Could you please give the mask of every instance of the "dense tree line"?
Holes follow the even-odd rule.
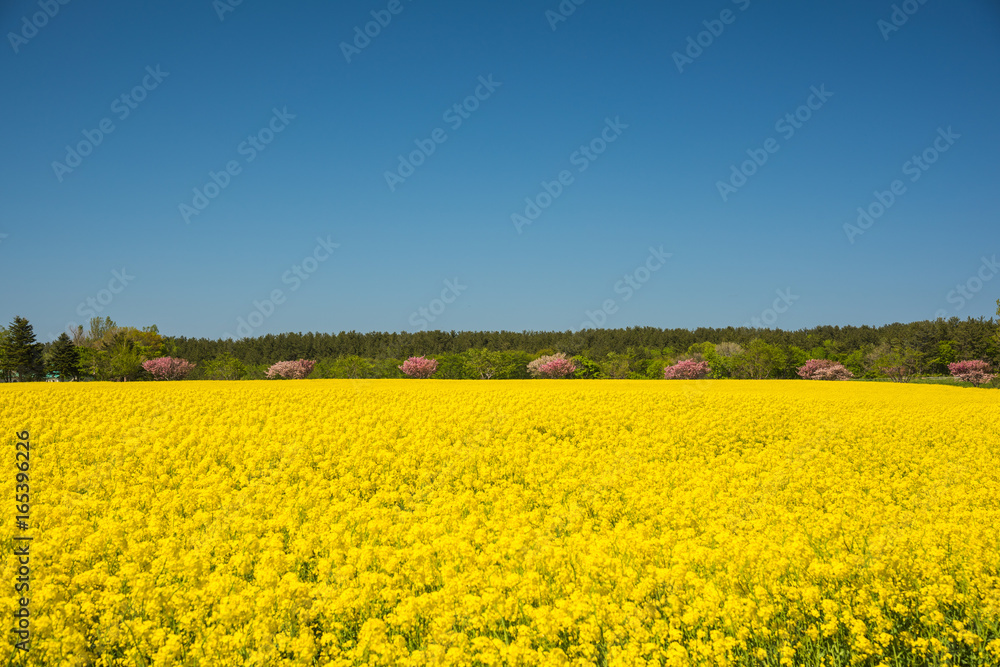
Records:
[[[148,379],[141,363],[159,356],[180,357],[196,364],[190,379],[222,379],[263,378],[272,363],[308,358],[318,361],[310,377],[382,378],[403,376],[398,367],[410,356],[431,356],[439,362],[435,377],[484,379],[527,378],[527,364],[542,355],[561,352],[573,358],[578,368],[576,378],[663,378],[663,368],[683,359],[709,362],[714,377],[795,378],[797,368],[810,359],[826,359],[842,363],[860,378],[947,374],[950,362],[978,359],[1000,366],[1000,323],[991,318],[943,319],[878,326],[823,326],[792,331],[738,327],[685,329],[642,327],[557,332],[537,331],[458,332],[454,331],[390,332],[288,333],[237,340],[227,340],[162,336],[154,325],[140,329],[120,326],[109,319],[93,318],[88,331],[80,330],[45,345],[36,342],[29,321],[17,316],[6,329],[0,327],[0,379],[40,379],[46,374],[73,379],[78,377],[111,380]]]
[[[762,351],[761,343],[778,348],[788,359],[774,376],[795,377],[791,364],[797,363],[801,357],[831,359],[849,364],[860,375],[864,375],[865,356],[887,348],[912,357],[920,372],[947,374],[947,362],[965,359],[982,359],[997,364],[1000,344],[997,339],[997,322],[990,318],[951,319],[879,326],[824,326],[794,331],[768,329],[734,328],[665,329],[646,327],[555,332],[482,332],[428,331],[413,333],[286,333],[236,341],[183,338],[170,339],[178,355],[197,363],[228,355],[251,367],[296,358],[322,359],[364,358],[377,367],[380,360],[397,360],[419,355],[449,358],[476,350],[532,358],[557,351],[598,363],[626,359],[629,373],[647,376],[650,361],[673,361],[687,355],[704,355],[706,342],[727,349],[726,343]]]

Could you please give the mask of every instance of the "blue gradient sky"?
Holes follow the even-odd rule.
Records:
[[[589,325],[683,327],[742,325],[755,318],[784,329],[990,315],[1000,294],[997,165],[1000,148],[1000,6],[990,0],[902,2],[915,13],[891,33],[892,1],[765,2],[753,0],[678,3],[587,1],[556,23],[559,2],[405,0],[283,3],[249,0],[220,13],[224,1],[67,3],[49,18],[36,0],[0,4],[0,89],[4,94],[0,146],[0,320],[28,316],[42,341],[96,313],[134,327],[157,323],[163,333],[210,338],[294,331],[563,330]],[[53,165],[103,123],[114,127],[71,172]],[[511,220],[565,171],[561,193],[528,226]],[[860,235],[844,229],[897,180],[898,196]],[[196,216],[181,211],[229,162],[235,174]],[[428,139],[435,150],[401,182],[387,185],[386,173]],[[721,196],[718,184],[750,156],[768,157],[740,187]],[[390,20],[363,49],[343,54],[374,13]],[[908,163],[950,130],[952,136],[922,169]],[[601,137],[608,120],[619,123],[601,154],[577,152]],[[280,130],[259,152],[246,142],[273,122]],[[469,100],[460,127],[447,111],[478,91],[482,100]],[[679,69],[677,59],[699,35],[704,47]],[[779,120],[800,112],[793,135]],[[319,238],[338,247],[315,254]],[[833,95],[809,99],[814,86]]]

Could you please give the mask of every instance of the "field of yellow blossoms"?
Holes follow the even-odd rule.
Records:
[[[27,384],[0,387],[5,506],[0,606],[11,664],[51,665],[749,665],[1000,665],[1000,395],[993,391],[877,383],[785,381],[304,381]],[[31,535],[30,650],[16,649],[15,538]],[[19,532],[14,523],[16,432],[30,431],[30,527]]]

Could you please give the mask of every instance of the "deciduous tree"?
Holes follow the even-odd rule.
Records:
[[[573,373],[576,369],[576,364],[572,361],[568,359],[565,353],[558,352],[551,354],[546,354],[538,357],[527,364],[527,371],[532,377],[539,378],[563,378]]]
[[[953,377],[966,382],[969,382],[976,386],[990,382],[996,376],[990,372],[989,364],[981,360],[967,360],[949,364],[949,370]]]
[[[284,361],[273,364],[267,371],[266,376],[270,379],[278,378],[289,379],[304,379],[309,375],[317,361],[300,359],[296,361]]]
[[[499,369],[500,362],[500,358],[498,353],[485,348],[473,348],[468,350],[464,353],[466,365],[470,374],[474,377],[481,379],[492,379],[496,376]]]
[[[765,379],[777,374],[785,364],[786,356],[783,350],[775,345],[770,344],[759,338],[755,338],[749,342],[744,351],[735,357],[734,364],[734,373],[740,377],[754,379]]]
[[[160,357],[148,360],[142,363],[142,367],[153,376],[154,380],[182,380],[195,368],[195,364],[181,358],[174,358],[169,357]]]
[[[848,380],[853,378],[853,374],[841,363],[826,359],[810,359],[803,365],[797,369],[797,374],[804,379],[817,380]]]
[[[869,366],[874,368],[878,373],[894,382],[905,383],[910,381],[919,371],[920,352],[898,342],[894,343],[882,343],[871,351],[866,359]]]
[[[696,361],[693,359],[686,359],[664,369],[664,379],[700,379],[705,377],[712,371],[707,361]]]
[[[573,361],[563,358],[548,359],[548,361],[537,367],[536,372],[536,377],[542,378],[557,379],[565,378],[573,374],[577,368]]]
[[[243,379],[247,373],[247,367],[243,362],[235,358],[228,353],[223,354],[205,364],[205,378],[213,380],[227,380],[227,381]]]
[[[409,357],[399,368],[404,374],[411,378],[426,379],[431,377],[438,368],[438,362],[433,359],[429,359],[422,357]]]

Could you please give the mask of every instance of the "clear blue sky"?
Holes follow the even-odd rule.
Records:
[[[0,85],[4,98],[0,136],[0,320],[28,317],[42,341],[95,313],[135,327],[156,324],[166,334],[211,338],[290,331],[567,330],[590,324],[669,327],[738,326],[757,318],[780,329],[991,315],[1000,292],[998,213],[1000,209],[1000,5],[991,0],[905,2],[859,0],[766,3],[761,0],[686,2],[419,0],[278,3],[264,0],[159,2],[20,0],[0,4]],[[881,215],[858,227],[859,206],[879,214],[876,190],[887,204]]]

